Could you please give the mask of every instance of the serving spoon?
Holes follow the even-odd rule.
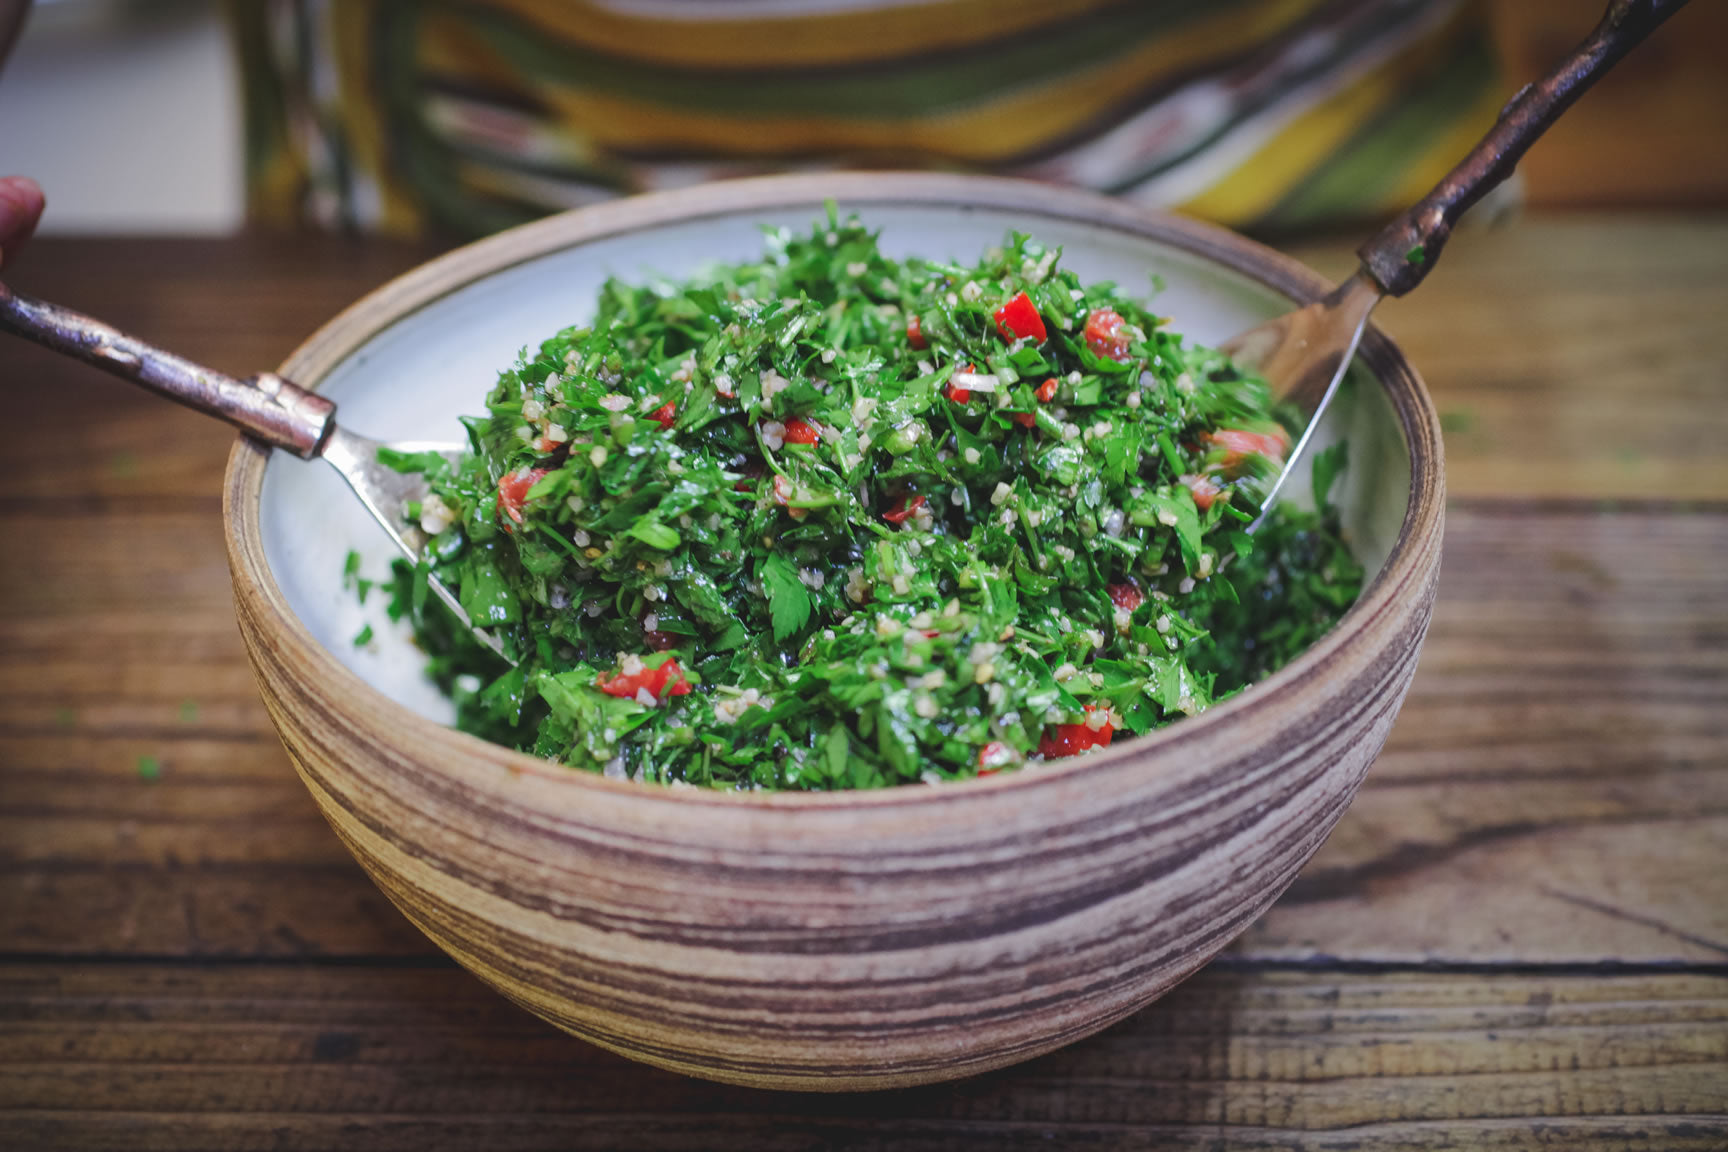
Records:
[[[1386,296],[1403,296],[1419,285],[1434,265],[1460,216],[1508,177],[1529,147],[1598,79],[1688,0],[1613,0],[1595,30],[1549,74],[1514,95],[1483,139],[1424,197],[1358,249],[1359,270],[1321,299],[1238,335],[1221,346],[1238,366],[1263,375],[1275,397],[1299,411],[1305,426],[1261,502],[1260,513],[1247,531],[1257,529],[1306,450],[1359,342],[1372,309]]]
[[[407,505],[425,498],[429,488],[422,474],[399,472],[380,462],[379,453],[384,447],[405,453],[436,452],[456,464],[462,451],[455,445],[417,442],[383,443],[337,425],[334,402],[269,372],[239,380],[159,348],[76,311],[17,293],[0,284],[0,328],[99,368],[201,412],[227,421],[252,437],[304,459],[321,458],[335,468],[406,558],[418,563],[430,538],[406,513]],[[429,587],[485,647],[507,659],[497,634],[473,623],[451,590],[433,574]]]

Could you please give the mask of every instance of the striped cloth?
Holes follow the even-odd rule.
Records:
[[[1285,231],[1385,215],[1424,192],[1492,121],[1501,99],[1483,4],[1466,0],[427,0],[232,0],[229,11],[244,70],[250,211],[262,222],[473,236],[616,195],[768,171],[845,166],[987,171],[1084,186],[1253,231]]]

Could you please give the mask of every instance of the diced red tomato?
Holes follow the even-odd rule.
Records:
[[[1115,730],[1113,725],[1107,722],[1095,730],[1083,721],[1079,723],[1053,725],[1051,731],[1042,738],[1039,749],[1040,754],[1048,759],[1072,756],[1092,749],[1109,745]],[[1090,713],[1095,710],[1095,705],[1086,705],[1084,710]]]
[[[788,514],[794,519],[800,520],[808,516],[808,509],[790,506],[790,501],[793,491],[791,482],[782,474],[776,474],[773,481],[772,490],[775,501],[781,505],[787,508]]]
[[[819,431],[813,426],[800,418],[794,417],[785,421],[783,438],[786,443],[809,445],[814,444],[819,440]]]
[[[675,422],[676,406],[674,402],[669,402],[649,413],[649,418],[659,423],[664,430],[671,430]]]
[[[1020,759],[1019,754],[1010,746],[998,741],[990,741],[979,750],[977,760],[979,777],[992,775],[1013,764]]]
[[[714,385],[716,393],[723,398],[732,399],[736,397],[736,392],[734,388],[730,386],[728,377],[723,376],[715,378]],[[722,384],[723,379],[729,383]]]
[[[1092,351],[1101,357],[1119,361],[1128,360],[1129,336],[1121,330],[1125,319],[1110,307],[1093,310],[1088,316],[1083,331],[1083,337]]]
[[[1004,338],[1010,341],[1028,338],[1042,344],[1047,338],[1047,331],[1042,318],[1026,293],[1021,291],[993,312],[997,329]]]
[[[1132,584],[1107,584],[1107,592],[1113,604],[1118,607],[1130,611],[1137,609],[1144,600],[1144,595],[1137,587]]]
[[[950,380],[944,387],[944,393],[950,401],[960,404],[967,404],[971,398],[973,392],[968,388],[957,386]],[[972,373],[976,370],[972,364],[968,364],[956,371],[963,373]]]
[[[1179,478],[1179,482],[1188,487],[1198,508],[1203,511],[1209,509],[1224,493],[1223,489],[1211,476],[1202,474],[1187,474]]]
[[[519,525],[523,520],[521,512],[529,491],[547,473],[547,469],[520,469],[500,477],[498,484],[498,495],[496,505],[499,515],[507,517]]]
[[[1272,431],[1263,433],[1237,429],[1220,429],[1202,436],[1209,446],[1224,451],[1219,464],[1226,472],[1235,472],[1247,457],[1261,456],[1278,463],[1282,462],[1290,446],[1290,437],[1284,429],[1275,426]]]
[[[920,494],[914,494],[907,496],[903,496],[889,511],[882,513],[883,517],[888,523],[901,524],[916,514],[918,510],[924,507],[927,503],[925,495]]]
[[[921,324],[918,316],[912,315],[907,318],[906,333],[910,346],[915,350],[926,350],[929,346],[926,338],[921,330]]]
[[[595,686],[604,693],[621,698],[635,697],[639,691],[645,690],[661,704],[670,697],[688,694],[693,690],[675,658],[668,658],[656,667],[644,666],[641,670],[628,674],[620,672],[611,676],[603,674],[596,678]]]
[[[1034,391],[1034,397],[1042,403],[1048,403],[1055,398],[1059,382],[1053,377],[1048,379]],[[1012,419],[1018,424],[1026,428],[1032,428],[1036,426],[1036,417],[1034,413],[1028,412],[1010,414]]]
[[[555,441],[547,437],[541,437],[535,441],[534,447],[541,453],[551,453],[557,450],[562,442]]]

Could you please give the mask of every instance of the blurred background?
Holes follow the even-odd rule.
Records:
[[[678,0],[500,1],[485,5],[397,4],[386,1],[37,0],[0,75],[0,171],[35,176],[50,192],[44,233],[226,234],[253,223],[469,236],[603,196],[733,174],[825,164],[981,168],[1081,183],[1264,234],[1288,234],[1383,215],[1424,188],[1480,132],[1509,93],[1567,51],[1600,16],[1604,0],[1295,0],[1217,4],[1068,2],[1077,15],[1051,27],[1004,4],[1005,26],[960,39],[916,22],[859,37],[834,21],[896,8],[879,0],[776,0],[696,7]],[[1728,4],[1696,3],[1625,62],[1533,151],[1501,208],[1518,199],[1535,208],[1706,206],[1728,203]],[[750,32],[768,25],[784,32],[767,48]],[[694,37],[641,35],[658,26]]]
[[[10,57],[0,67],[0,171],[34,177],[48,189],[52,206],[41,228],[44,233],[227,233],[244,221],[243,131],[237,63],[220,4],[204,0],[153,0],[149,4],[104,0],[42,0],[31,6]]]

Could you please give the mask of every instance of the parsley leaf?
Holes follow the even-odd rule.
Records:
[[[1340,441],[1315,454],[1311,470],[1314,502],[1323,511],[1331,507],[1330,497],[1331,490],[1336,479],[1346,469],[1348,462],[1348,441]]]
[[[785,554],[776,552],[768,555],[757,570],[771,608],[774,639],[780,642],[802,630],[809,621],[813,608],[809,591],[800,580],[796,566]]]

